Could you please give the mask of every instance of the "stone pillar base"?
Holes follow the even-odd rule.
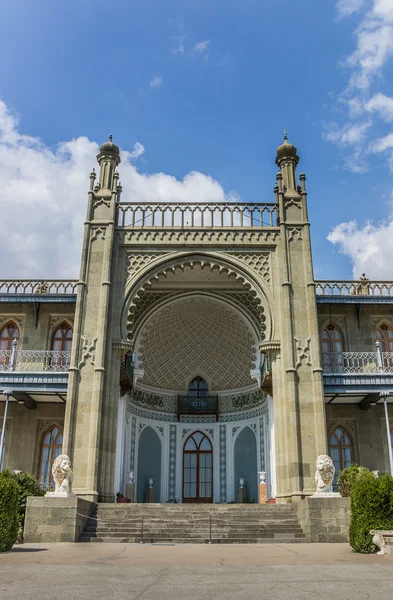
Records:
[[[319,497],[315,496],[300,500],[294,504],[298,519],[305,535],[306,542],[332,543],[348,542],[350,515],[350,499],[341,497]]]
[[[27,498],[27,504],[24,531],[24,542],[31,543],[73,542],[77,541],[96,505],[96,504],[77,497],[78,496],[69,497],[49,496],[39,497],[31,496]]]
[[[126,485],[126,497],[133,503],[135,502],[134,495],[134,484],[132,483]]]
[[[154,503],[155,501],[155,492],[154,488],[152,488],[148,487],[146,491],[146,503]]]
[[[247,501],[247,496],[246,489],[244,488],[238,488],[237,501],[239,504],[246,503]]]
[[[265,504],[267,501],[267,484],[265,483],[260,483],[259,486],[259,504]]]

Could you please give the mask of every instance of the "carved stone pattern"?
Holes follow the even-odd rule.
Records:
[[[168,412],[176,412],[176,399],[169,397],[162,397],[158,395],[146,393],[146,392],[137,389],[133,389],[131,397],[133,402],[139,406],[146,407],[150,408],[154,410],[158,410]]]
[[[253,319],[258,325],[260,333],[260,341],[265,340],[265,334],[266,326],[265,324],[266,318],[264,314],[264,307],[258,303],[254,295],[249,292],[232,293],[224,292],[216,292],[217,296],[225,298],[229,300],[244,310],[244,309],[252,315]]]
[[[265,438],[264,419],[262,416],[258,421],[259,428],[260,452],[260,467],[261,471],[266,471],[265,456],[265,451],[264,442]]]
[[[196,244],[205,243],[222,243],[227,245],[234,244],[261,244],[265,243],[270,245],[276,243],[280,231],[276,230],[265,231],[259,230],[248,231],[236,230],[228,230],[218,229],[214,231],[204,230],[173,231],[170,230],[166,231],[159,228],[151,230],[146,229],[138,230],[134,228],[129,231],[119,232],[118,238],[120,242],[137,243],[143,244],[148,243],[158,243],[167,244],[176,243],[183,244],[187,242]]]
[[[232,406],[230,409],[228,406],[228,411],[242,409],[257,406],[267,402],[267,397],[266,393],[260,390],[255,390],[257,391],[252,392],[238,396],[231,397],[230,399]]]
[[[177,423],[177,417],[175,414],[163,413],[142,409],[138,407],[128,399],[128,409],[133,415],[155,421],[171,423]]]
[[[132,322],[130,322],[131,326],[135,324],[144,316],[146,312],[156,304],[159,304],[163,299],[163,298],[167,299],[178,294],[179,290],[175,292],[144,292],[140,293],[139,297],[134,300],[135,305]]]
[[[106,232],[106,227],[99,227],[97,228],[92,228],[91,232],[90,243],[100,238],[103,240],[105,240]]]
[[[54,425],[56,425],[62,431],[63,431],[64,421],[62,420],[57,419],[53,420],[41,420],[41,418],[38,422],[38,435],[40,436],[43,432],[47,430]]]
[[[176,493],[176,446],[177,426],[171,424],[169,427],[169,461],[168,482],[168,486],[169,500],[174,500]]]
[[[129,470],[135,473],[135,455],[136,433],[136,417],[132,415],[131,424],[131,430],[130,451],[130,468]]]
[[[212,391],[223,389],[245,387],[251,384],[250,373],[255,356],[253,346],[254,342],[252,334],[243,321],[231,310],[224,307],[219,302],[203,298],[191,298],[180,300],[160,310],[149,322],[143,332],[138,357],[138,365],[143,364],[144,372],[143,384],[151,386],[178,390],[184,388],[184,379],[193,369],[195,364],[199,365],[201,373],[212,378]],[[216,335],[208,335],[213,331]],[[188,348],[188,352],[184,352],[184,348]]]
[[[237,427],[232,427],[232,438],[234,437],[237,432],[241,427],[239,426],[235,426]]]
[[[295,337],[296,351],[296,361],[297,359],[296,367],[298,368],[304,363],[309,366],[312,366],[310,355],[310,344],[311,338],[309,337],[303,342]]]
[[[80,368],[86,364],[89,358],[90,360],[90,364],[93,365],[95,364],[95,356],[96,344],[99,337],[94,338],[91,344],[89,342],[87,337],[81,336],[82,344],[80,354],[80,361],[78,367]]]
[[[239,260],[243,262],[261,276],[266,283],[270,284],[271,280],[270,256],[270,252],[264,252],[249,254],[238,252],[228,252],[227,255],[236,257]]]
[[[216,422],[214,417],[211,417],[207,415],[205,416],[191,416],[181,415],[180,418],[180,422],[185,424],[189,423],[190,424],[213,423]]]
[[[220,423],[241,422],[239,421],[247,420],[260,417],[262,415],[266,412],[266,407],[262,406],[252,410],[238,413],[231,413],[222,415],[219,419]]]
[[[104,205],[108,208],[110,208],[111,201],[108,199],[102,197],[100,198],[96,198],[93,203],[93,205],[94,209],[100,206],[100,205]]]
[[[148,265],[156,259],[160,258],[169,254],[171,254],[167,252],[161,253],[146,253],[130,254],[126,255],[126,266],[125,281],[137,275],[144,267]]]
[[[287,229],[287,236],[288,242],[297,241],[299,241],[303,240],[303,232],[302,227],[290,227],[288,228]]]
[[[220,502],[227,502],[227,463],[226,465],[227,457],[226,429],[226,425],[219,425],[219,457],[220,479]]]

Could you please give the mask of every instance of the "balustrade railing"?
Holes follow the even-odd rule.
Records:
[[[7,350],[0,350],[0,371],[29,373],[32,372],[68,372],[70,364],[71,351],[55,351],[33,350],[18,350],[14,352]]]
[[[76,294],[77,290],[78,280],[31,280],[15,279],[13,280],[0,280],[0,293],[13,294],[24,294],[28,293],[39,294]]]
[[[323,281],[319,280],[315,281],[316,287],[316,294],[324,296],[393,296],[393,281],[371,281],[366,278],[361,278],[358,280],[327,280]]]
[[[217,203],[178,203],[174,202],[168,203],[118,203],[118,226],[143,228],[148,227],[173,228],[212,227],[216,228],[237,227],[245,227],[257,228],[277,226],[277,204],[271,203],[231,203],[227,202]]]
[[[373,375],[387,373],[393,373],[393,352],[381,352],[381,364],[378,363],[378,352],[350,352],[334,353],[322,353],[322,364],[324,375],[333,374],[368,374]]]
[[[203,397],[191,396],[178,396],[178,418],[182,415],[193,414],[191,415],[200,414],[215,414],[218,420],[218,396],[207,396]]]

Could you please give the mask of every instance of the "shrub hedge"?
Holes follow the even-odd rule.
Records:
[[[18,533],[19,523],[19,513],[18,508],[20,488],[17,483],[12,478],[2,477],[0,479],[0,552],[5,552],[10,550],[16,541]]]
[[[353,486],[357,478],[361,475],[365,473],[370,473],[369,469],[365,467],[359,466],[356,463],[340,471],[338,478],[338,489],[342,497],[350,497],[350,493]]]
[[[371,472],[366,472],[359,475],[355,480],[351,490],[351,515],[349,537],[351,547],[356,551],[362,553],[369,553],[375,551],[376,547],[372,542],[372,537],[369,532],[373,529],[393,529],[393,476],[385,474],[376,479]]]
[[[27,496],[42,496],[46,493],[40,486],[38,481],[30,474],[26,472],[14,472],[7,470],[5,470],[0,473],[0,479],[5,478],[14,480],[19,486],[18,515],[19,513],[19,536],[18,534],[19,541],[23,541],[23,533],[27,500]]]

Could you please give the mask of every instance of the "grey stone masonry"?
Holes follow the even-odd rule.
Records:
[[[350,517],[350,498],[308,498],[301,500],[295,504],[298,519],[305,535],[305,542],[333,543],[348,542],[349,525]]]
[[[24,539],[26,543],[32,543],[73,542],[77,541],[89,518],[96,507],[95,503],[76,497],[63,498],[59,497],[28,497],[25,522],[24,535]]]

